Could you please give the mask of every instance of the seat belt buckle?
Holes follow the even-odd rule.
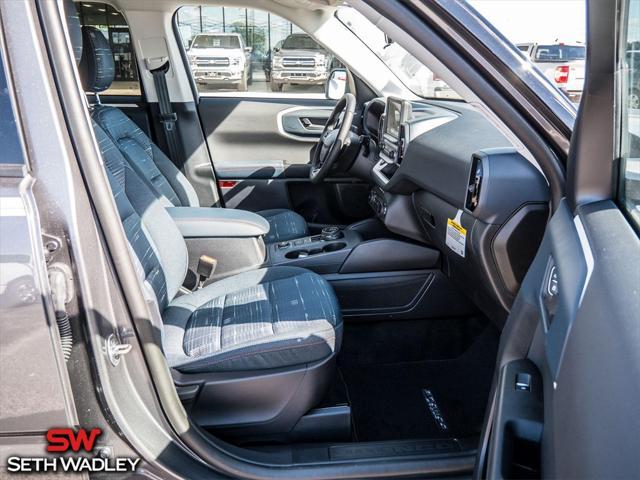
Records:
[[[206,281],[211,278],[214,273],[217,266],[217,261],[215,258],[205,255],[199,257],[197,268],[198,282],[197,289],[201,289]]]

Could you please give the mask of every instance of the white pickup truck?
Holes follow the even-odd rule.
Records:
[[[527,55],[532,63],[555,85],[569,97],[572,102],[579,103],[584,85],[585,71],[586,47],[583,43],[555,43],[547,44],[537,43],[526,43],[518,44],[517,47]]]
[[[272,91],[282,91],[285,84],[294,85],[324,85],[327,81],[333,60],[332,55],[317,43],[311,36],[301,33],[291,33],[280,46],[275,48],[271,59],[270,84]]]
[[[195,80],[198,84],[209,85],[219,88],[234,88],[240,91],[247,91],[251,78],[250,48],[245,46],[244,40],[239,33],[223,33],[217,32],[198,34],[194,38],[187,53],[190,65]]]

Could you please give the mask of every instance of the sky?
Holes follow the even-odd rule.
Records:
[[[561,42],[572,43],[577,41],[584,42],[586,29],[585,0],[469,0],[467,1],[487,19],[510,40],[514,43],[541,42],[553,42],[557,39]]]
[[[633,0],[630,2],[629,13],[629,18],[631,19],[629,23],[628,34],[628,41],[640,41],[640,0]]]

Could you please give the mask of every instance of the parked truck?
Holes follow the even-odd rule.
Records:
[[[309,35],[301,33],[291,34],[283,41],[281,46],[275,48],[271,57],[270,86],[273,91],[282,91],[285,84],[324,85],[327,79],[333,61],[332,56]]]
[[[210,85],[220,88],[234,88],[240,91],[247,91],[251,78],[251,63],[250,58],[251,48],[245,46],[243,37],[237,33],[204,33],[195,36],[188,51],[189,62],[195,81],[202,85]]]
[[[528,57],[534,65],[540,69],[549,80],[569,97],[575,103],[579,102],[584,85],[585,71],[586,47],[583,43],[568,43],[555,42],[551,43],[526,43],[518,44],[518,48]]]

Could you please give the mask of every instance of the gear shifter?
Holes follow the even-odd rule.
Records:
[[[331,241],[336,240],[343,237],[343,235],[339,227],[335,226],[324,227],[321,231],[321,239],[324,241]]]

